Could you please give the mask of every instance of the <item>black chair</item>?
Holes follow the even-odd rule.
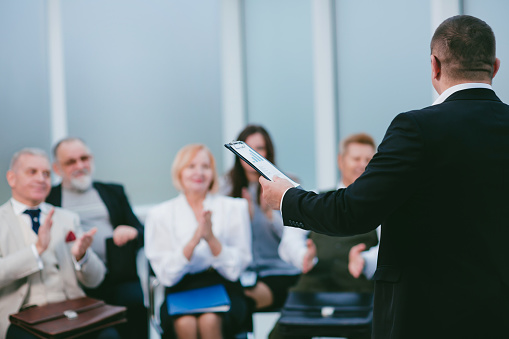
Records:
[[[349,339],[367,339],[371,338],[371,326],[373,314],[373,293],[335,292],[312,293],[302,292],[291,292],[281,312],[281,316],[279,320],[279,326],[280,334],[286,338],[308,338],[316,336],[323,337],[345,337]]]

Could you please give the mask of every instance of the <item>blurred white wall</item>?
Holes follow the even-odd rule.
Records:
[[[436,24],[446,17],[461,13],[478,16],[492,26],[497,39],[497,50],[503,66],[494,81],[494,88],[503,101],[509,102],[509,73],[505,66],[509,59],[509,23],[504,16],[509,10],[509,2],[502,0],[415,0],[359,1],[337,0],[266,0],[128,1],[46,0],[0,0],[0,172],[5,175],[11,155],[22,147],[37,146],[50,152],[54,140],[67,134],[84,138],[95,154],[97,179],[123,183],[134,205],[149,205],[176,196],[170,177],[171,163],[178,149],[187,143],[198,142],[207,144],[216,157],[219,174],[227,171],[234,158],[222,145],[237,135],[245,123],[258,123],[266,126],[274,139],[278,167],[297,176],[305,188],[333,188],[338,178],[334,160],[338,141],[349,134],[363,131],[372,134],[378,144],[393,117],[400,112],[431,105],[433,98],[429,69],[429,41]],[[0,200],[5,201],[11,193],[3,178],[0,182]]]

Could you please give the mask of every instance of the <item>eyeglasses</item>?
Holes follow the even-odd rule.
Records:
[[[65,166],[71,166],[77,164],[79,160],[80,161],[84,163],[87,162],[89,162],[92,157],[92,156],[88,154],[86,155],[82,155],[81,157],[77,158],[73,158],[69,159],[62,164]]]

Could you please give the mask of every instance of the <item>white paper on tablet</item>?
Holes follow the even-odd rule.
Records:
[[[268,180],[272,181],[272,178],[275,176],[286,179],[295,187],[300,187],[300,184],[294,181],[287,176],[282,172],[274,165],[269,161],[262,156],[243,141],[233,141],[233,142],[223,145],[247,163]]]

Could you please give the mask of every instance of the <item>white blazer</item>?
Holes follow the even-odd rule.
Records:
[[[247,200],[208,194],[204,202],[204,210],[212,210],[212,230],[214,234],[222,244],[222,251],[217,257],[213,256],[207,243],[202,239],[196,247],[190,261],[183,254],[184,247],[192,237],[198,225],[195,215],[184,194],[181,194],[175,198],[157,205],[148,213],[145,224],[145,253],[159,281],[166,286],[172,286],[179,282],[185,274],[192,274],[201,272],[211,267],[225,278],[231,281],[236,281],[252,260],[250,223]]]

